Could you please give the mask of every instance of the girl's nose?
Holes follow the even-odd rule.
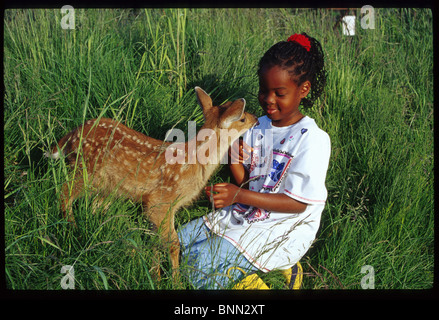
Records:
[[[274,104],[275,102],[274,95],[269,93],[264,95],[263,100],[266,104],[271,105],[269,104]]]

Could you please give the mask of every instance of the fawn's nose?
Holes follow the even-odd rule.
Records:
[[[253,118],[254,122],[255,123],[251,126],[253,127],[259,124],[259,122],[258,117],[252,114],[251,114]]]

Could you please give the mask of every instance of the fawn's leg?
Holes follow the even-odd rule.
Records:
[[[175,210],[170,209],[166,206],[153,206],[148,211],[148,217],[151,222],[157,227],[157,231],[160,237],[162,243],[169,246],[170,254],[170,258],[174,276],[178,275],[179,260],[179,256],[180,250],[179,241],[177,233],[174,227],[174,218]],[[155,261],[159,262],[159,258]]]
[[[168,217],[164,222],[164,228],[161,229],[161,236],[164,241],[169,244],[170,258],[174,277],[176,274],[177,276],[179,265],[179,261],[180,245],[178,235],[175,229],[174,223],[174,219],[175,211],[173,210],[168,213]]]
[[[166,214],[166,218],[162,222],[161,228],[159,230],[160,235],[163,243],[168,244],[169,248],[172,271],[174,277],[178,277],[179,260],[180,246],[178,235],[175,229],[174,224],[174,220],[175,210],[170,209]]]
[[[73,201],[77,199],[83,193],[84,189],[84,183],[82,178],[77,178],[70,182],[65,182],[62,187],[62,190],[60,198],[61,204],[61,209],[65,218],[70,222],[72,222],[76,226],[72,208]]]
[[[160,216],[159,211],[155,208],[149,208],[148,206],[148,202],[147,198],[144,197],[142,197],[142,201],[144,213],[148,218],[150,223],[151,222],[154,226],[154,230],[156,233],[159,229],[161,221],[157,217]],[[160,254],[156,245],[153,249],[153,254],[152,271],[156,278],[159,280],[161,279],[160,266]]]
[[[179,272],[178,270],[179,266],[179,262],[180,246],[179,239],[176,231],[174,225],[173,225],[171,226],[170,227],[171,231],[169,232],[169,236],[171,241],[170,246],[170,256],[172,268],[173,276],[176,280],[179,276]]]

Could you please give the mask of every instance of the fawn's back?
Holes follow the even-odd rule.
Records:
[[[154,139],[127,127],[119,122],[111,119],[102,118],[98,120],[89,120],[83,125],[72,131],[59,142],[60,147],[65,144],[63,152],[67,157],[69,164],[73,166],[77,164],[83,170],[82,162],[83,158],[87,171],[87,175],[91,177],[91,182],[102,194],[115,190],[120,194],[131,197],[135,200],[140,200],[142,195],[149,192],[158,186],[159,172],[165,162],[161,155],[169,143]],[[82,155],[82,159],[78,155]]]

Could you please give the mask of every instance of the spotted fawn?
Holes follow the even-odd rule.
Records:
[[[178,210],[194,201],[224,158],[231,143],[256,123],[257,119],[254,115],[244,112],[245,100],[241,99],[218,106],[213,106],[210,96],[200,88],[196,87],[197,100],[202,109],[204,117],[204,124],[196,136],[190,141],[180,144],[157,140],[129,128],[117,121],[105,118],[90,120],[61,138],[46,156],[57,160],[62,152],[71,167],[75,169],[73,179],[64,183],[60,197],[61,209],[68,220],[74,223],[72,204],[76,199],[91,191],[103,199],[114,191],[118,197],[129,198],[136,202],[142,203],[144,213],[155,226],[162,240],[169,241],[170,257],[174,273],[179,265],[179,241],[174,226],[174,216]],[[208,161],[199,161],[201,152],[205,156],[206,144],[216,147]],[[185,156],[184,161],[169,161],[169,155],[175,155],[177,150]],[[226,142],[220,137],[225,131],[229,135]],[[204,138],[199,137],[200,132],[204,132]]]

